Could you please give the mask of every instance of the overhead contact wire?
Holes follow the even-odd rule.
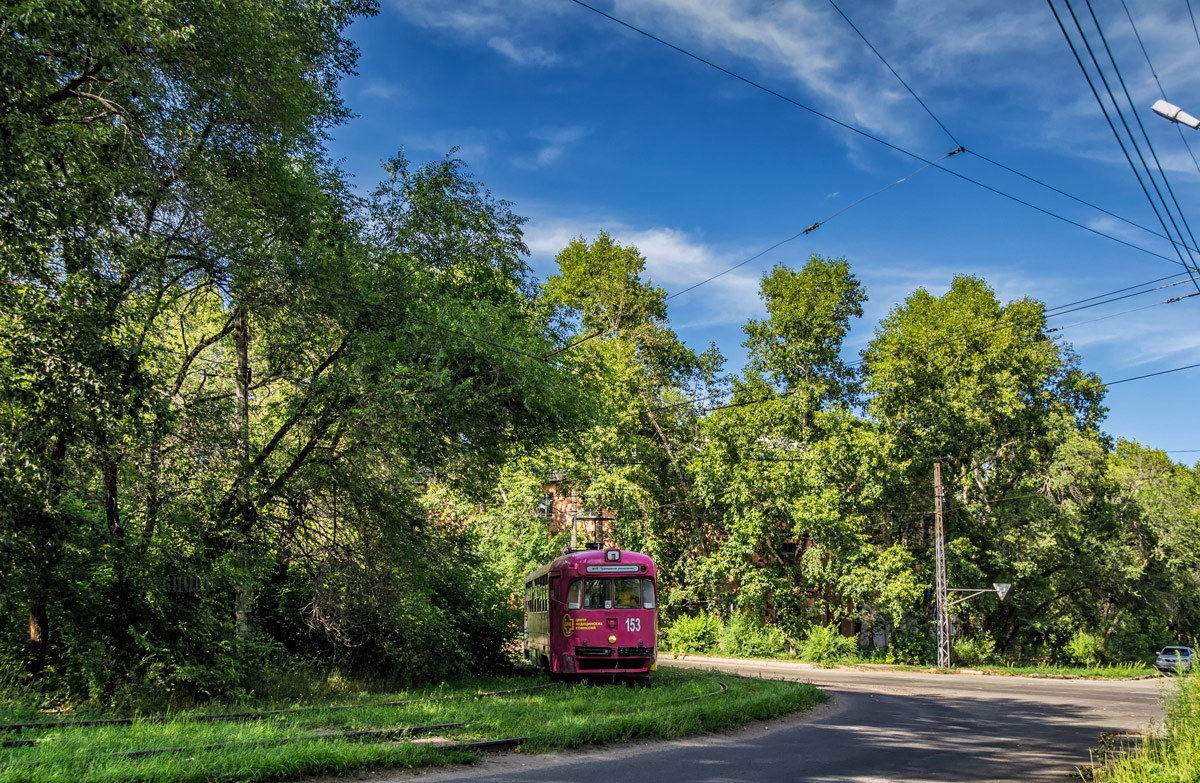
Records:
[[[951,140],[956,145],[962,148],[962,144],[954,135],[929,108],[925,103],[860,30],[854,23],[842,10],[834,0],[827,0],[834,9],[904,87],[908,92]]]
[[[767,254],[781,246],[793,241],[814,231],[852,208],[893,188],[931,167],[936,165],[936,162],[929,162],[911,173],[870,194],[863,197],[837,211],[824,220],[815,222],[797,234],[782,240],[738,263],[708,278],[667,296],[663,301],[668,301],[717,279]],[[963,151],[962,146],[944,155],[939,161],[943,160]]]
[[[1113,120],[1080,54],[1052,0],[1047,1],[1070,47],[1099,106],[1148,201],[1165,232],[1170,235],[1171,231],[1156,202],[1143,180],[1141,171],[1137,166]],[[1095,53],[1070,2],[1066,0],[1065,5],[1102,83],[1109,96],[1110,101],[1145,169],[1146,175],[1166,210],[1166,203],[1139,149]],[[1177,245],[1172,243],[1181,264],[1186,269],[1194,271],[1184,258]],[[1184,236],[1167,212],[1181,240]],[[1200,283],[1196,284],[1200,291]]]
[[[1165,100],[1167,96],[1149,55],[1125,0],[1120,0],[1132,30],[1158,88],[1161,97]],[[1179,123],[1172,122],[1179,135],[1184,147],[1188,152],[1198,173],[1200,173],[1200,162],[1196,158],[1185,136]],[[1189,1],[1189,16],[1191,16],[1190,1]],[[1194,17],[1192,19],[1194,30],[1195,28]],[[1200,42],[1200,34],[1197,41]]]
[[[824,113],[797,100],[739,74],[595,7],[582,0],[569,0],[575,4],[711,68],[794,106],[899,153],[927,164],[933,163],[929,159],[891,143],[877,136]],[[934,166],[945,173],[1052,218],[1138,251],[1189,268],[1182,260],[1177,260],[1103,232],[993,187],[951,169],[935,163]]]
[[[1110,61],[1135,121],[1145,140],[1146,147],[1155,163],[1164,187],[1169,195],[1182,224],[1194,247],[1197,243],[1188,221],[1179,203],[1165,171],[1162,166],[1149,136],[1146,132],[1140,113],[1136,111],[1136,107],[1130,94],[1120,68],[1110,47],[1106,36],[1095,13],[1090,0],[1084,0]],[[1167,213],[1180,236],[1183,240],[1183,232],[1176,224],[1169,207],[1163,198]],[[1196,260],[1189,249],[1188,253],[1193,271],[1200,271],[1196,264]],[[1143,163],[1153,183],[1153,173],[1143,159]],[[1141,151],[1135,144],[1141,158]],[[1200,292],[1200,282],[1197,287]]]
[[[1172,243],[1178,242],[1171,237],[1153,230],[1033,177],[992,159],[973,150],[965,149],[965,151],[983,161],[1077,202],[1087,207]],[[833,0],[829,0],[830,4],[917,102],[954,143],[963,146],[943,122],[937,116],[855,24]],[[1194,246],[1188,250],[1199,252]],[[1196,35],[1200,42],[1200,32]],[[1200,172],[1200,163],[1196,166]],[[1182,139],[1182,129],[1180,133]]]

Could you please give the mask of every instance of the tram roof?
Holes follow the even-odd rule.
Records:
[[[532,572],[527,578],[533,578],[552,571],[577,571],[580,575],[587,574],[593,576],[618,576],[623,575],[656,576],[656,567],[652,558],[642,553],[612,547],[607,549],[573,551],[559,557],[550,563]],[[639,567],[636,571],[627,571],[617,568],[622,565]],[[613,559],[613,552],[617,557]]]

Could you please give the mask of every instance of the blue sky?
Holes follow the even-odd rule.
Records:
[[[350,32],[361,48],[359,75],[343,82],[343,97],[358,117],[334,131],[331,152],[365,189],[379,177],[378,163],[402,147],[414,163],[439,158],[455,146],[476,177],[525,216],[531,266],[540,277],[554,271],[553,257],[571,238],[606,231],[646,255],[649,279],[673,293],[731,266],[909,175],[913,176],[734,272],[669,302],[671,321],[681,338],[698,350],[715,341],[735,372],[744,360],[741,324],[764,313],[756,291],[763,272],[778,263],[800,266],[813,254],[848,259],[871,299],[848,339],[852,355],[869,341],[879,320],[919,286],[940,295],[957,273],[983,276],[1004,301],[1028,295],[1054,306],[1183,271],[1167,241],[1035,185],[984,160],[989,158],[1156,231],[1162,231],[1047,4],[1039,0],[838,2],[843,11],[956,138],[943,131],[827,0],[784,2],[669,0],[596,0],[599,8],[746,78],[930,161],[962,145],[968,150],[941,163],[947,168],[1148,252],[1099,236],[936,169],[920,162],[695,61],[567,0],[383,0],[380,16],[358,22]],[[1197,288],[1188,284],[1051,319],[1090,369],[1110,381],[1200,362],[1200,297],[1156,305]],[[1200,417],[1195,402],[1200,368],[1110,387],[1106,431],[1164,449],[1188,464],[1200,457]],[[1175,126],[1148,112],[1161,93],[1120,0],[1093,0],[1103,30],[1184,215],[1200,224],[1200,171]],[[1168,99],[1200,115],[1200,45],[1185,0],[1124,0]],[[1196,153],[1200,157],[1200,131],[1185,130]]]

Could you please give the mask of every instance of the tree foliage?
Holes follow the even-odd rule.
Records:
[[[46,686],[105,699],[129,683],[154,681],[179,694],[227,693],[279,649],[329,662],[355,662],[416,678],[498,661],[512,627],[503,593],[477,549],[475,533],[431,525],[420,501],[428,475],[454,475],[464,491],[481,493],[517,443],[535,444],[571,424],[575,381],[540,358],[554,346],[523,257],[522,219],[488,193],[454,157],[415,168],[401,155],[386,163],[382,185],[366,200],[353,195],[321,146],[327,129],[349,115],[337,95],[337,80],[352,69],[356,51],[341,33],[353,18],[375,11],[371,2],[177,2],[154,3],[6,3],[0,18],[0,270],[5,332],[0,338],[0,544],[13,567],[3,581],[4,660],[19,661]]]

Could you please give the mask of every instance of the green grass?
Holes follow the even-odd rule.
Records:
[[[951,674],[961,669],[967,669],[993,675],[1095,679],[1134,679],[1158,675],[1156,670],[1139,661],[1129,663],[1095,666],[1050,665],[982,664],[967,666],[954,666],[944,672],[929,664],[887,664],[889,669],[901,671],[944,673]],[[882,654],[853,655],[840,663],[847,665],[880,665],[886,663]],[[807,662],[804,658],[785,654],[755,658],[755,660],[781,661],[802,663]],[[692,658],[707,656],[741,659],[746,657],[716,650],[705,653],[687,655]]]
[[[1074,677],[1089,679],[1124,679],[1156,676],[1156,670],[1140,662],[1132,662],[1120,664],[1091,666],[1047,665],[1003,665],[983,664],[970,667],[966,667],[992,674],[1018,676]]]
[[[1100,783],[1182,783],[1200,780],[1200,681],[1195,674],[1178,677],[1179,688],[1166,695],[1166,710],[1165,737],[1147,741],[1125,753],[1113,754],[1098,759],[1098,765],[1089,769],[1085,776]]]
[[[37,739],[35,746],[0,749],[0,783],[167,781],[175,782],[220,780],[269,781],[315,774],[335,774],[372,766],[412,767],[473,761],[474,753],[405,740],[390,742],[353,740],[343,737],[319,737],[314,734],[463,722],[461,727],[435,732],[448,743],[527,736],[523,751],[532,752],[646,738],[664,738],[727,728],[812,707],[826,698],[812,686],[705,672],[666,670],[655,673],[648,686],[552,684],[542,675],[476,680],[419,691],[357,694],[340,709],[308,709],[309,704],[292,704],[298,711],[239,722],[197,722],[182,714],[164,722],[136,721],[133,726],[39,728],[1,739]],[[30,717],[26,708],[15,705],[0,711],[0,722],[24,721]],[[479,692],[548,685],[544,688],[481,698]],[[157,748],[177,748],[170,752],[140,757],[129,754]],[[242,705],[237,711],[281,707],[277,704]],[[417,700],[387,708],[381,701]],[[41,720],[71,719],[62,714]],[[720,692],[720,682],[728,684],[728,692]]]

